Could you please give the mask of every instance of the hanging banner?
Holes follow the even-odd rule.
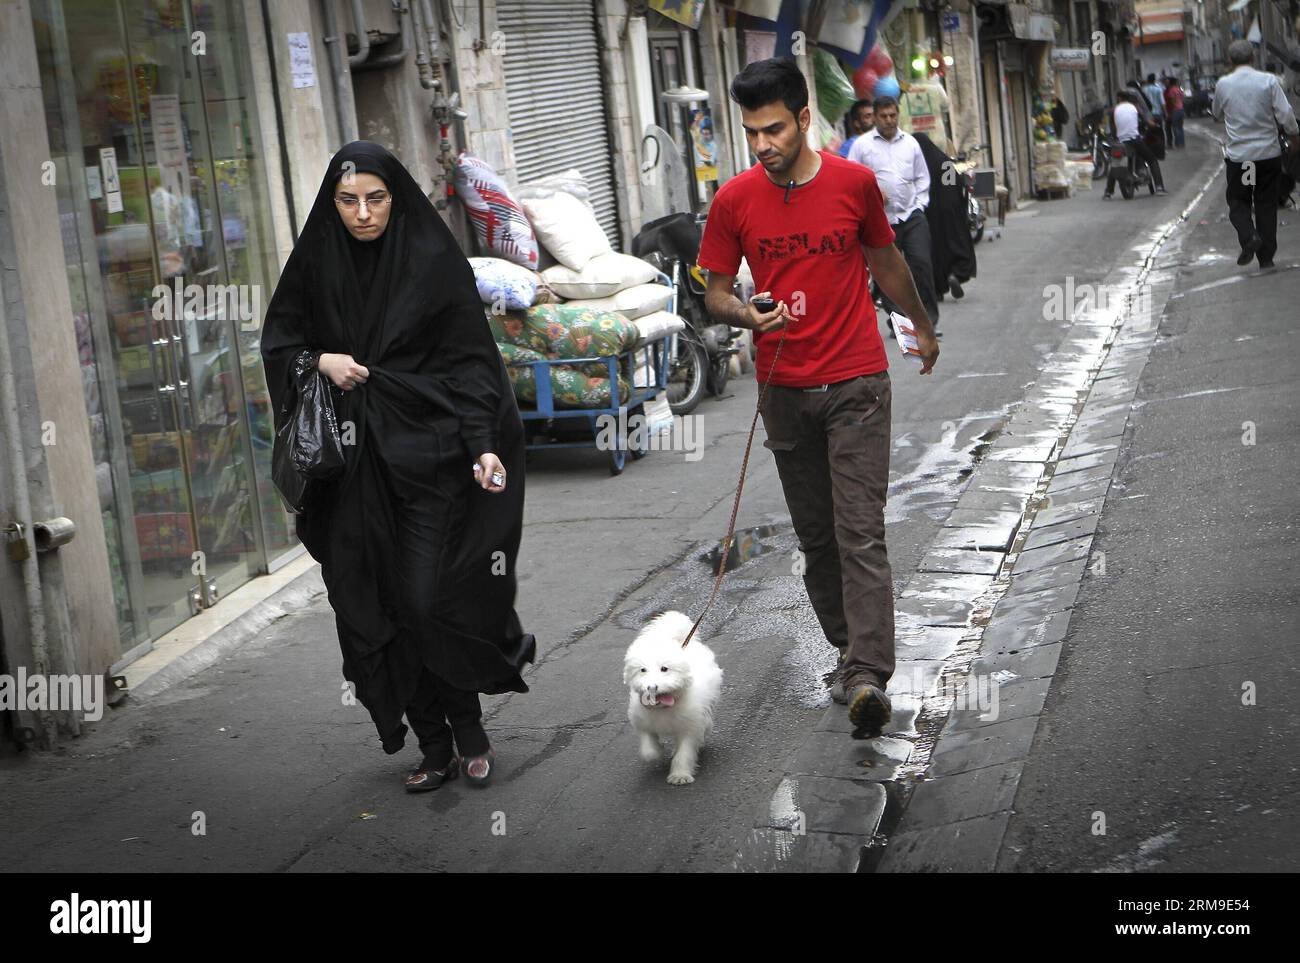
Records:
[[[699,27],[704,5],[704,0],[648,0],[648,7],[668,18],[694,29]]]
[[[718,181],[717,153],[718,149],[709,107],[695,109],[692,113],[691,122],[691,133],[696,181],[702,184]]]

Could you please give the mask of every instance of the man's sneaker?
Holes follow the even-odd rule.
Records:
[[[954,276],[949,278],[949,288],[954,299],[960,299],[964,297],[964,290],[961,284],[957,278]]]
[[[834,703],[842,705],[847,703],[847,696],[844,687],[842,673],[844,660],[841,655],[834,671],[833,680],[829,688],[829,693],[831,698]]]
[[[1237,261],[1238,266],[1245,266],[1254,258],[1257,251],[1262,245],[1262,239],[1258,234],[1254,234],[1243,246]]]
[[[1164,195],[1168,194],[1167,189],[1163,186],[1156,186],[1156,194],[1160,195]]]
[[[849,720],[855,727],[851,738],[858,739],[874,738],[879,735],[892,716],[892,705],[884,691],[875,685],[867,683],[852,685],[848,694]]]

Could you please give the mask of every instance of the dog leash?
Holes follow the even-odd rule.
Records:
[[[746,443],[727,534],[723,541],[720,563],[709,598],[700,614],[682,643],[682,649],[689,643],[716,598],[726,571],[726,566],[733,540],[743,489],[756,428],[771,381],[772,376],[785,341],[789,325],[783,326],[774,357],[769,369],[768,378],[763,382]]]

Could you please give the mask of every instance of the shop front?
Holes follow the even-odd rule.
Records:
[[[179,0],[34,0],[31,7],[71,299],[82,383],[68,388],[84,393],[124,662],[148,649],[152,641],[255,575],[273,570],[301,550],[270,482],[272,419],[258,348],[259,323],[278,274],[272,243],[262,135],[256,119],[244,4]]]

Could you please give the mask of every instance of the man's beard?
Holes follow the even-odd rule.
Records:
[[[788,175],[800,158],[804,144],[796,140],[794,147],[794,154],[787,159],[782,155],[783,162],[781,166],[775,169],[764,164],[765,170],[770,177],[774,177],[779,179],[783,182],[788,179]]]

